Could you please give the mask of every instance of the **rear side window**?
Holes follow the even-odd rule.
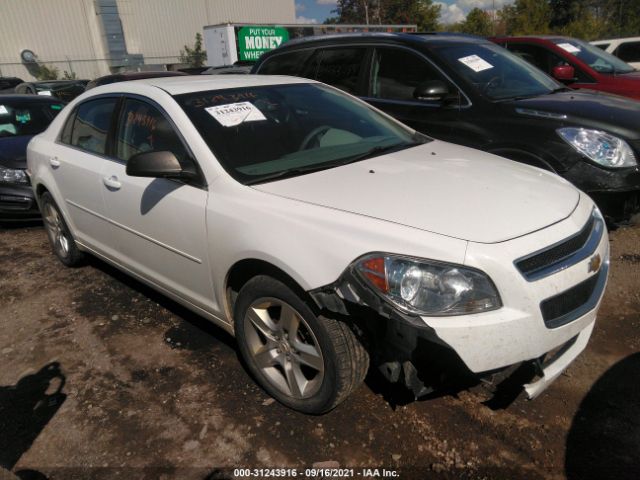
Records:
[[[627,42],[619,45],[617,49],[614,54],[622,60],[626,62],[640,62],[640,42]]]
[[[604,43],[606,44],[596,44],[595,46],[605,51],[607,50],[610,45],[609,43]]]
[[[303,76],[314,79],[316,69],[311,66],[311,58],[315,50],[307,49],[276,55],[268,59],[259,69],[259,74],[274,75],[282,75]]]
[[[357,94],[359,80],[363,62],[365,58],[366,48],[334,48],[321,51],[320,62],[317,70],[316,79],[320,81],[336,87],[353,94]]]
[[[447,83],[445,78],[429,63],[417,55],[405,50],[394,48],[377,48],[373,60],[371,82],[371,97],[395,100],[414,100],[414,92],[417,87],[426,82],[434,80],[439,80]]]
[[[120,119],[116,139],[116,157],[126,162],[134,155],[140,153],[158,151],[169,151],[173,153],[182,165],[189,163],[189,156],[179,136],[170,123],[158,109],[148,103],[133,99],[126,99]]]
[[[71,145],[75,146],[86,151],[102,155],[106,154],[106,146],[109,128],[117,99],[113,98],[104,98],[85,102],[78,107],[71,134]]]

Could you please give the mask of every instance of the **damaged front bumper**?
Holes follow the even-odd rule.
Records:
[[[418,398],[438,391],[468,388],[481,382],[495,392],[515,381],[508,376],[513,373],[518,383],[516,396],[524,389],[529,399],[533,399],[545,390],[585,348],[592,333],[598,308],[606,283],[608,264],[598,274],[600,280],[593,292],[588,310],[577,310],[574,317],[561,327],[538,332],[531,325],[537,323],[533,315],[505,307],[492,312],[456,317],[422,317],[409,315],[398,311],[366,287],[356,274],[348,271],[334,284],[309,292],[319,308],[342,317],[351,324],[369,351],[372,363],[389,382],[403,384]],[[526,336],[536,334],[540,337],[534,342]],[[527,341],[536,346],[524,348]]]

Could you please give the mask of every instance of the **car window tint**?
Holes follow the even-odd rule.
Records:
[[[601,49],[606,51],[607,49],[610,45],[609,43],[604,43],[606,44],[596,44],[595,46]]]
[[[189,157],[180,138],[170,123],[158,109],[148,103],[133,99],[128,99],[125,103],[119,122],[116,138],[116,157],[126,162],[134,155],[139,153],[157,151],[171,151],[183,165]]]
[[[640,41],[638,42],[628,42],[620,44],[615,53],[615,55],[625,62],[640,62]]]
[[[356,94],[361,67],[365,56],[365,48],[335,48],[323,50],[322,49],[317,70],[316,79],[322,82],[332,85],[349,93]]]
[[[508,49],[521,58],[552,76],[553,68],[557,66],[574,66],[578,81],[583,82],[592,81],[581,70],[574,65],[570,64],[567,60],[554,52],[544,47],[538,45],[522,44],[509,44]]]
[[[316,64],[312,60],[312,56],[314,52],[312,49],[307,49],[276,55],[269,58],[265,62],[259,69],[259,74],[276,75],[281,75],[304,76],[307,78],[315,78],[315,69],[309,64]],[[307,75],[300,75],[303,73]]]
[[[113,98],[104,98],[85,102],[78,107],[76,116],[71,136],[71,144],[89,152],[95,153],[103,155],[106,153],[106,145],[108,132],[113,112],[117,99]]]
[[[67,144],[71,144],[72,138],[72,130],[77,111],[73,111],[68,117],[61,133],[60,138],[60,142]]]
[[[63,108],[63,104],[57,104],[46,102],[38,102],[34,101],[22,102],[9,99],[3,101],[3,97],[0,95],[0,137],[11,136],[18,136],[35,135],[44,131],[55,117]]]
[[[375,54],[372,67],[371,84],[371,97],[398,100],[413,100],[415,88],[429,81],[436,80],[447,81],[435,68],[422,58],[415,54],[406,50],[393,48],[377,48]]]

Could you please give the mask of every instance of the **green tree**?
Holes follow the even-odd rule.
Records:
[[[54,66],[49,66],[42,64],[37,66],[37,70],[34,75],[37,79],[42,81],[47,80],[55,80],[59,78],[59,69]]]
[[[194,46],[190,47],[184,44],[184,50],[180,50],[180,62],[188,64],[193,67],[199,67],[203,66],[207,58],[206,51],[203,50],[202,45],[202,36],[200,33],[196,33]]]
[[[492,19],[489,13],[479,8],[473,8],[466,17],[466,19],[455,26],[456,30],[464,33],[482,36],[489,36],[493,34],[493,24]]]
[[[419,31],[432,31],[437,29],[441,6],[430,0],[337,0],[336,9],[331,12],[337,15],[328,19],[325,23],[360,24],[383,24],[417,24]]]
[[[499,18],[504,24],[505,34],[510,35],[545,34],[550,33],[551,9],[548,0],[517,0],[511,5],[504,6],[498,13]]]

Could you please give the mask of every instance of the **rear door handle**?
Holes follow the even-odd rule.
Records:
[[[61,163],[58,158],[54,156],[55,157],[50,157],[49,160],[50,165],[54,168],[56,168],[60,167]]]
[[[118,190],[121,188],[121,184],[118,180],[118,178],[114,175],[110,177],[103,177],[103,182],[105,186],[112,190]]]

